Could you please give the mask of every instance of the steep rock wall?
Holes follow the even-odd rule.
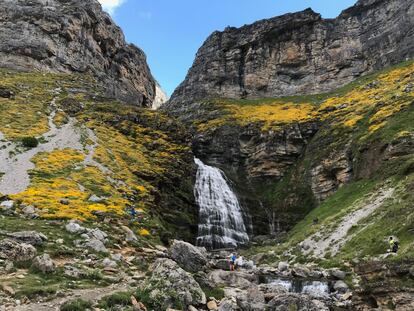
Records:
[[[184,81],[173,94],[167,109],[176,109],[176,106],[184,105],[203,98],[260,98],[317,93],[329,91],[344,85],[360,76],[414,56],[414,3],[410,0],[360,0],[356,5],[346,10],[337,19],[322,19],[320,15],[310,9],[300,12],[264,20],[239,28],[228,27],[222,32],[215,32],[210,36],[199,50],[193,65]]]
[[[155,82],[146,61],[145,53],[135,46],[127,43],[121,30],[113,21],[109,15],[103,11],[98,1],[94,0],[29,0],[2,0],[0,4],[0,67],[29,71],[70,72],[90,73],[104,84],[107,95],[138,106],[150,106],[155,96]]]

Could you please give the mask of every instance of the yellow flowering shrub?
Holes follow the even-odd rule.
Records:
[[[145,237],[150,235],[150,232],[146,229],[140,229],[138,233],[140,234],[138,235]]]

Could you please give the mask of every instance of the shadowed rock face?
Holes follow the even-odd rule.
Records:
[[[146,57],[143,51],[133,45],[127,44],[120,28],[115,24],[107,13],[103,12],[97,0],[2,0],[0,4],[0,67],[29,71],[36,70],[52,72],[71,72],[90,73],[103,83],[108,95],[129,103],[141,106],[150,106],[155,96],[155,82],[146,63]]]
[[[360,76],[414,56],[414,3],[410,0],[360,0],[355,6],[345,11],[336,19],[322,19],[320,15],[310,9],[297,13],[260,21],[238,29],[229,27],[222,32],[214,32],[199,50],[194,63],[185,80],[175,91],[167,108],[171,109],[196,100],[211,97],[234,98],[261,98],[325,92],[342,86]]]

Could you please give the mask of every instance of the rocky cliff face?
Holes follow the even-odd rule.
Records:
[[[120,28],[116,26],[108,14],[102,11],[100,4],[95,0],[82,1],[78,0],[65,1],[61,0],[5,0],[0,2],[0,67],[29,71],[35,70],[57,72],[69,72],[90,73],[105,85],[107,95],[138,106],[150,106],[155,96],[155,82],[146,63],[146,58],[142,50],[125,42],[124,36]]]
[[[185,80],[174,93],[169,106],[180,105],[199,99],[215,97],[226,98],[260,98],[325,92],[342,86],[360,76],[414,56],[414,3],[410,0],[360,0],[355,6],[345,11],[336,19],[322,19],[320,15],[310,9],[300,12],[257,22],[238,29],[229,27],[222,32],[214,32],[199,50],[194,63]]]

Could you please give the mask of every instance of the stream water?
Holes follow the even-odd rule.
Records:
[[[196,158],[195,161],[198,167],[196,182],[194,190],[196,201],[199,207],[199,223],[198,230],[197,245],[212,249],[232,247],[236,247],[248,243],[249,239],[243,217],[243,212],[236,195],[230,186],[224,174],[220,169],[206,165],[200,160]]]

